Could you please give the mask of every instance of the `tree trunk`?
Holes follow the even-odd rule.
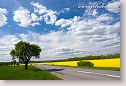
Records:
[[[25,65],[25,70],[29,69],[28,68],[28,62],[26,62]]]

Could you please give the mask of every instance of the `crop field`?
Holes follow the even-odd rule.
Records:
[[[93,63],[94,63],[94,67],[120,67],[120,58],[116,58],[114,59],[107,59],[93,60],[82,60],[85,61],[89,61]],[[64,62],[55,62],[41,63],[36,63],[38,64],[42,64],[55,65],[61,65],[66,66],[64,65],[69,66],[77,66],[77,62],[79,61],[68,61]]]
[[[24,69],[24,66],[0,66],[0,80],[62,80],[56,76],[52,74],[47,71],[39,69],[35,67],[29,65],[27,70]]]

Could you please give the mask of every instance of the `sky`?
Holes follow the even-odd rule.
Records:
[[[81,57],[91,55],[105,55],[109,54],[118,53],[120,52],[120,1],[118,0],[8,0],[1,0],[0,7],[0,62],[12,61],[11,60],[10,51],[15,48],[14,47],[14,43],[15,44],[21,40],[35,44],[39,45],[42,49],[42,51],[40,55],[40,59],[30,59],[34,61],[54,60],[61,59],[65,59],[75,57]]]

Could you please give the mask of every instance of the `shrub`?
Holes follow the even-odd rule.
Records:
[[[80,61],[78,62],[77,63],[78,66],[90,67],[94,67],[94,64],[88,61],[82,61],[84,62]]]

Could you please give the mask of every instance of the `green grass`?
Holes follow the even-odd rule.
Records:
[[[73,66],[61,65],[53,65],[56,66],[61,66],[68,67],[79,68],[88,69],[92,69],[103,70],[107,70],[116,71],[120,71],[120,68],[118,67],[90,67],[78,66]]]
[[[82,66],[78,67],[79,68],[92,69],[106,70],[117,71],[120,71],[120,68],[118,67],[80,67]]]
[[[24,66],[0,66],[0,80],[62,80],[60,78],[48,72],[49,71],[42,70],[32,66],[28,66],[28,70],[26,70],[25,71]]]

